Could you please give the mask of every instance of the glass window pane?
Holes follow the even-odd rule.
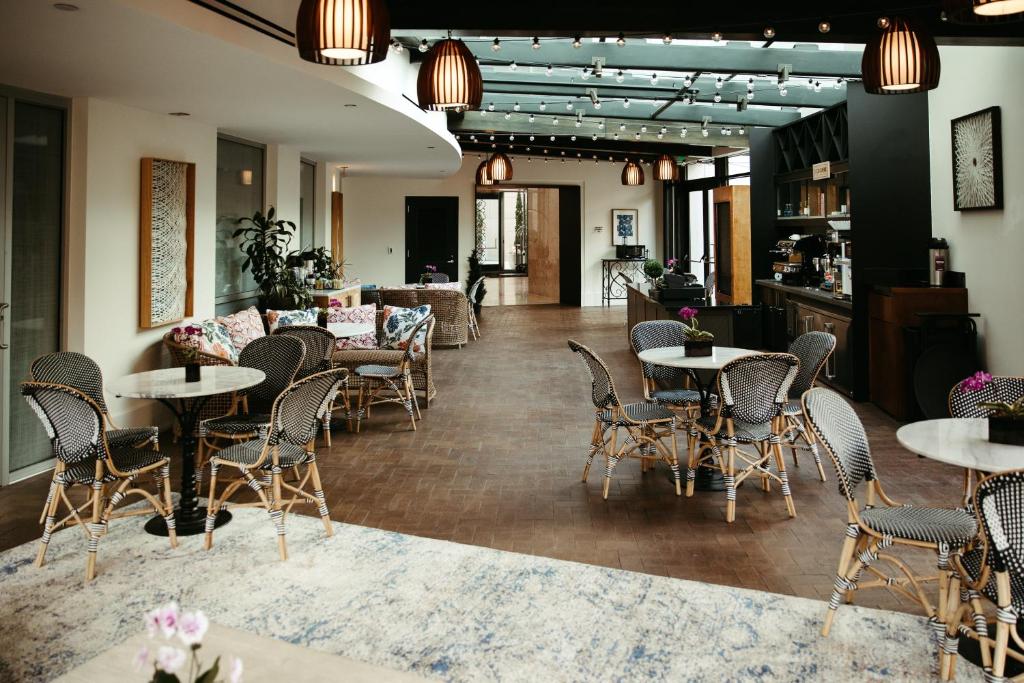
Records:
[[[703,234],[705,222],[705,215],[703,203],[703,195],[701,191],[690,191],[689,195],[690,235],[689,253],[691,261],[688,271],[703,279],[703,265],[697,262],[706,254]]]
[[[29,366],[34,358],[60,349],[60,305],[64,172],[65,110],[19,102],[15,106],[11,209],[11,294],[7,322],[10,340],[9,393],[10,417],[10,464],[11,472],[51,459],[51,450],[48,438],[40,422],[20,393],[20,384],[29,374]]]
[[[750,156],[747,154],[728,157],[728,175],[732,176],[740,174],[746,174],[750,172]]]
[[[239,249],[240,239],[232,238],[240,217],[251,217],[255,212],[263,210],[264,172],[264,150],[259,147],[226,139],[218,139],[217,180],[217,207],[215,296],[217,304],[238,303],[226,309],[237,309],[243,301],[255,296],[256,284],[250,273],[241,269],[245,257]]]

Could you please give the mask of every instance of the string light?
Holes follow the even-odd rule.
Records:
[[[530,135],[529,137],[529,141],[532,142],[536,141],[535,140],[535,136],[534,135]]]
[[[569,100],[566,104],[566,110],[568,111],[572,111],[574,107],[573,103]]]
[[[559,121],[558,117],[557,116],[552,118],[552,125],[557,126]]]
[[[615,78],[616,82],[621,83],[624,81],[625,77],[624,73],[620,68],[617,72],[617,73]]]
[[[543,101],[541,101],[539,105],[539,109],[542,111],[545,111],[547,107],[546,103]]]
[[[619,125],[619,129],[620,131],[624,131],[626,129],[626,125],[624,123],[620,123]]]
[[[501,43],[500,39],[496,37],[493,41],[491,48],[493,52],[499,52],[501,49]]]
[[[623,102],[623,107],[628,109],[630,106],[630,100],[627,98],[625,98]]]
[[[821,91],[821,85],[820,81],[816,81],[813,89],[816,93]]]
[[[818,25],[818,29],[820,33],[825,34],[829,33],[831,29],[831,23],[827,20],[822,20]]]
[[[532,47],[534,50],[538,50],[541,48],[541,44],[538,37],[535,36],[532,41]]]
[[[623,33],[620,32],[616,41],[617,46],[620,47],[624,47],[626,43],[625,37]]]
[[[737,131],[738,135],[745,135],[745,128],[741,126],[740,126]]]
[[[752,100],[756,97],[755,96],[753,89],[748,88],[747,93],[747,101]]]
[[[689,88],[692,84],[692,79],[690,75],[686,75],[683,80],[684,87]]]
[[[495,106],[493,102],[492,102],[488,104],[487,110],[493,112],[495,108]]]
[[[484,109],[480,111],[480,113],[481,117],[485,117],[487,115],[488,111],[489,110]]]
[[[426,53],[429,49],[429,45],[427,39],[422,39],[418,46],[418,51],[421,53]]]
[[[766,39],[770,40],[774,38],[776,34],[774,27],[769,26],[764,29],[763,34]]]
[[[505,120],[510,120],[511,118],[511,113],[507,112],[505,112],[504,117]]]
[[[680,129],[680,136],[681,138],[685,138],[687,136],[688,130],[686,127],[684,127]]]
[[[593,103],[593,107],[596,111],[597,110],[601,109],[602,105],[601,101],[596,99]]]
[[[657,73],[652,73],[650,80],[651,85],[657,85],[658,81],[658,77]]]
[[[551,76],[553,72],[553,68],[551,64],[548,64],[545,71],[545,75],[549,77]]]
[[[716,43],[721,41],[723,37],[721,33],[717,31],[716,31],[711,34],[711,37],[712,41],[716,42]]]
[[[513,106],[513,110],[517,112],[520,111],[521,107],[519,103],[517,102],[515,102]]]
[[[400,54],[404,51],[404,47],[402,43],[398,40],[394,39],[391,45],[396,54]]]
[[[719,76],[716,80],[715,85],[716,89],[720,89],[722,88],[724,83],[723,78]]]
[[[570,138],[571,141],[574,142],[576,141],[577,137],[574,135],[573,134]]]
[[[637,140],[639,140],[641,138],[641,134],[638,132],[634,134],[634,138]]]
[[[646,133],[647,131],[647,127],[646,125],[642,125],[640,130],[642,133]]]
[[[516,71],[518,67],[517,63],[514,59],[509,65],[509,69],[512,71]]]
[[[779,89],[779,95],[783,97],[787,96],[788,92],[788,89],[784,86]]]
[[[666,32],[663,37],[663,44],[667,45],[671,45],[673,41],[673,39],[671,33]]]
[[[579,49],[582,45],[582,43],[580,35],[576,35],[573,40],[572,43],[572,47],[576,49]]]
[[[529,123],[531,123],[531,124],[535,122],[535,116],[531,113],[528,118]]]
[[[716,103],[720,103],[722,100],[722,96],[720,92],[716,92],[713,97],[713,101]]]

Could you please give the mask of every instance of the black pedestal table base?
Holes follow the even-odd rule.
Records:
[[[207,510],[206,506],[195,507],[195,514],[188,518],[184,517],[180,509],[175,510],[176,528],[175,526],[176,535],[181,536],[199,535],[205,532],[205,525]],[[145,523],[145,531],[152,535],[164,537],[168,536],[166,522],[162,517],[154,516]],[[218,512],[215,522],[215,527],[218,528],[226,524],[233,518],[229,511],[223,509]]]

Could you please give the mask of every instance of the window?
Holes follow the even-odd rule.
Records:
[[[304,160],[300,161],[300,216],[298,242],[293,248],[304,251],[313,248],[316,244],[314,222],[316,200],[315,163]]]
[[[256,284],[250,273],[242,269],[244,257],[239,248],[241,240],[232,236],[239,225],[238,220],[263,210],[264,202],[264,166],[265,148],[260,145],[222,136],[218,140],[216,202],[216,249],[215,300],[217,314],[226,314],[256,303]]]

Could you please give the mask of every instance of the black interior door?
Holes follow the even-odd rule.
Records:
[[[458,197],[435,197],[406,197],[406,282],[411,283],[417,282],[426,265],[436,266],[439,272],[446,273],[452,281],[458,280]]]
[[[581,247],[581,188],[577,186],[561,186],[559,190],[559,230],[560,304],[566,306],[581,306],[582,273],[580,261]]]

